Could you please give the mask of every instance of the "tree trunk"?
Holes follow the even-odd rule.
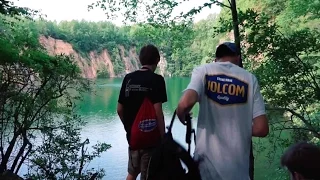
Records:
[[[16,161],[21,155],[21,159],[17,167],[15,166],[17,165],[13,166],[12,167],[12,172],[14,167],[15,168],[15,172],[17,175],[19,171],[23,162],[24,162],[27,156],[28,156],[32,149],[32,145],[29,140],[28,140],[26,131],[25,130],[22,134],[23,138],[23,148],[21,147],[20,151],[16,158]],[[29,145],[28,150],[25,154],[23,157],[23,153],[25,150],[27,145]]]
[[[240,42],[241,42],[240,38],[239,23],[237,9],[236,4],[236,0],[231,0],[231,7],[233,23],[233,27],[235,43],[239,51],[240,56],[241,58],[241,47]],[[253,180],[254,180],[254,162],[253,149],[252,142],[251,140],[250,155],[249,159],[250,157],[249,171],[250,179]],[[242,58],[241,59],[239,66],[242,67],[243,67]]]
[[[9,160],[10,156],[12,152],[17,139],[19,135],[15,133],[12,139],[9,144],[9,146],[6,151],[6,152],[1,162],[0,167],[0,174],[6,171],[7,169],[7,164]]]
[[[32,149],[32,145],[29,140],[27,143],[29,145],[28,150],[24,156],[22,156],[22,158],[18,165],[16,169],[16,172],[15,172],[17,175],[23,163],[28,156]]]
[[[15,172],[16,167],[20,158],[22,157],[26,147],[27,145],[27,143],[24,139],[23,141],[23,145],[21,146],[19,151],[16,157],[15,158],[13,163],[11,167],[11,171],[14,172]]]
[[[231,7],[233,23],[233,27],[235,43],[239,51],[241,57],[241,50],[240,41],[241,43],[240,37],[239,26],[238,15],[236,5],[236,0],[231,0]],[[240,62],[240,67],[243,67],[242,60]]]

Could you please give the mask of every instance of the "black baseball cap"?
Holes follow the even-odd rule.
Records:
[[[217,47],[216,52],[216,58],[221,58],[227,56],[237,56],[241,55],[240,51],[237,47],[235,43],[231,42],[225,42],[221,44]],[[240,59],[239,66],[242,67],[243,67],[242,60],[241,56]]]
[[[216,52],[216,58],[220,58],[226,56],[236,56],[240,55],[240,52],[237,47],[235,43],[231,42],[225,42],[221,44],[217,47]]]

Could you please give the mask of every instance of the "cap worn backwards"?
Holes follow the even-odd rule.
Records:
[[[238,48],[237,47],[235,43],[231,42],[224,42],[223,45],[227,46],[231,51],[237,54],[239,54]]]

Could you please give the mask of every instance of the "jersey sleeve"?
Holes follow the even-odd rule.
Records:
[[[163,103],[167,102],[167,98],[166,87],[164,79],[162,76],[158,76],[158,77],[156,81],[155,83],[154,81],[154,86],[152,90],[151,99],[152,103],[154,104],[159,103]]]
[[[125,88],[126,84],[126,76],[123,80],[120,91],[118,101],[118,103],[123,104],[124,104],[125,98],[125,90],[126,86]]]
[[[264,101],[262,95],[260,91],[260,88],[257,80],[255,76],[254,78],[253,89],[254,90],[253,99],[253,119],[259,116],[266,114],[265,111],[265,106]]]
[[[187,90],[193,90],[197,92],[199,98],[202,95],[204,86],[204,78],[203,73],[200,67],[198,67],[193,70],[190,82],[186,89]]]

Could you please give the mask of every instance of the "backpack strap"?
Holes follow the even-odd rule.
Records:
[[[190,154],[191,145],[191,141],[192,129],[191,116],[187,116],[186,119],[186,142],[188,145],[188,153]]]
[[[195,131],[196,130],[192,129],[192,123],[191,121],[192,119],[190,115],[189,115],[187,116],[186,117],[186,121],[185,123],[181,122],[185,125],[186,125],[186,136],[185,140],[188,145],[188,152],[190,155],[191,143],[191,137],[193,133],[194,136],[194,140],[196,145],[196,138]],[[171,134],[172,134],[172,129],[173,125],[176,115],[176,110],[175,110],[171,121],[170,124],[170,126],[168,128],[168,133]]]
[[[173,125],[176,115],[176,110],[175,110],[171,120],[170,125],[168,128],[168,133],[170,133],[171,135]]]

